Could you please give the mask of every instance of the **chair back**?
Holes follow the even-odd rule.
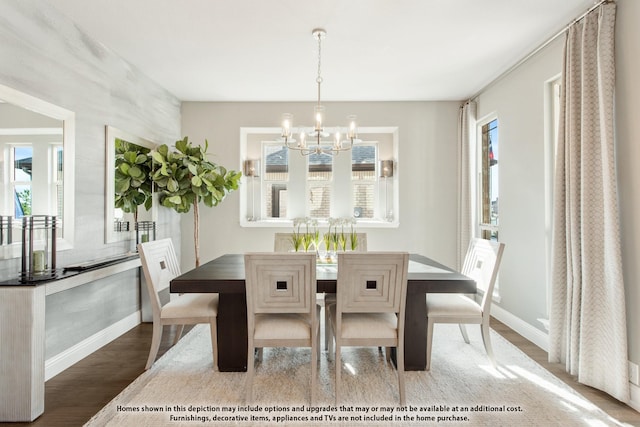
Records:
[[[337,301],[337,313],[346,313],[403,312],[406,300],[409,254],[405,252],[347,252],[338,254]]]
[[[247,253],[244,258],[245,262],[245,277],[247,301],[247,315],[250,320],[255,314],[266,313],[309,313],[315,316],[316,290],[316,257],[315,253]]]
[[[159,293],[169,287],[171,280],[180,274],[180,269],[171,239],[167,238],[138,244],[138,249],[152,308],[154,319],[159,319],[162,306]]]
[[[483,310],[483,315],[489,315],[493,291],[497,278],[499,268],[505,244],[484,239],[478,238],[473,238],[470,243],[464,262],[462,270],[463,274],[475,280],[477,288],[484,292],[481,305]]]
[[[293,243],[292,241],[293,233],[275,233],[274,238],[274,252],[289,252],[293,250]],[[367,233],[356,233],[357,239],[358,244],[354,252],[367,252]],[[321,247],[324,248],[324,246],[321,242]]]

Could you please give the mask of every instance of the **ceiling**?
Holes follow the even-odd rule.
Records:
[[[83,31],[115,52],[183,101],[312,101],[316,99],[317,43],[311,34],[315,27],[325,28],[327,36],[322,45],[322,99],[327,101],[463,100],[472,96],[591,7],[595,0],[209,0],[48,0],[57,8],[73,20]]]

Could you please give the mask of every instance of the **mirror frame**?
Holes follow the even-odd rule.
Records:
[[[63,203],[62,234],[57,239],[57,250],[71,249],[74,243],[75,227],[75,113],[71,111],[4,85],[0,84],[0,99],[6,102],[38,113],[62,121],[63,131]],[[13,243],[11,258],[19,257],[21,253],[21,242]]]
[[[115,197],[115,140],[120,139],[149,149],[154,151],[159,145],[151,141],[134,135],[114,127],[107,125],[105,128],[106,147],[105,180],[105,243],[111,243],[135,239],[135,224],[131,226],[129,232],[116,232],[113,227],[115,217],[114,213]],[[157,195],[153,194],[151,213],[152,220],[157,222]]]

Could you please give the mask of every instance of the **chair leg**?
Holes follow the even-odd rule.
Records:
[[[428,318],[427,337],[427,342],[426,367],[426,371],[430,370],[431,354],[432,350],[433,332],[434,322],[432,318]]]
[[[310,405],[313,406],[315,405],[316,394],[317,382],[317,370],[319,355],[318,347],[319,343],[319,339],[316,339],[314,343],[316,348],[314,349],[312,344],[311,353],[311,380],[310,401]]]
[[[334,350],[334,343],[335,335],[334,326],[331,321],[331,317],[327,313],[328,323],[325,323],[325,343],[327,352],[329,357],[333,356]],[[328,307],[325,307],[325,310],[328,310]]]
[[[254,362],[255,354],[255,350],[253,345],[249,345],[247,357],[247,367],[245,388],[246,398],[246,403],[251,405],[253,395],[252,391],[253,391]]]
[[[465,342],[465,343],[469,344],[470,342],[470,340],[469,340],[465,324],[460,323],[458,326]]]
[[[399,344],[396,348],[396,356],[397,370],[399,390],[400,405],[405,407],[406,401],[405,389],[404,368],[404,344]]]
[[[485,349],[489,359],[493,367],[497,369],[497,366],[491,344],[490,337],[490,328],[488,323],[482,323],[481,326],[482,336]]]
[[[385,347],[385,356],[387,363],[390,363],[391,361],[391,347]],[[379,347],[379,351],[381,348],[382,347]]]
[[[153,364],[157,355],[160,346],[162,335],[163,330],[163,326],[159,321],[153,323],[153,327],[152,340],[149,354],[146,366],[145,365],[145,370],[148,370]]]
[[[317,321],[316,340],[316,347],[317,357],[319,358],[321,354],[320,337],[320,313],[321,309],[319,305],[316,305],[317,309],[317,316],[316,318],[318,322]],[[326,335],[326,328],[327,326],[325,322],[325,324],[325,337]]]
[[[336,339],[335,350],[335,404],[337,405],[340,400],[341,382],[341,349]]]
[[[181,337],[184,329],[184,325],[177,325],[176,334],[174,340],[173,345],[177,344]]]
[[[214,372],[218,370],[218,364],[217,366],[218,361],[217,340],[217,323],[215,317],[210,320],[210,331],[212,348],[213,364],[213,368]]]

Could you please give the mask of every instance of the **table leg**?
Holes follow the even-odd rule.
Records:
[[[241,293],[220,293],[217,321],[218,355],[218,369],[222,372],[244,372],[247,368],[247,321],[246,298],[245,294]]]
[[[425,294],[412,294],[407,298],[405,310],[405,371],[417,371],[426,369],[426,334],[427,326],[426,303]]]

